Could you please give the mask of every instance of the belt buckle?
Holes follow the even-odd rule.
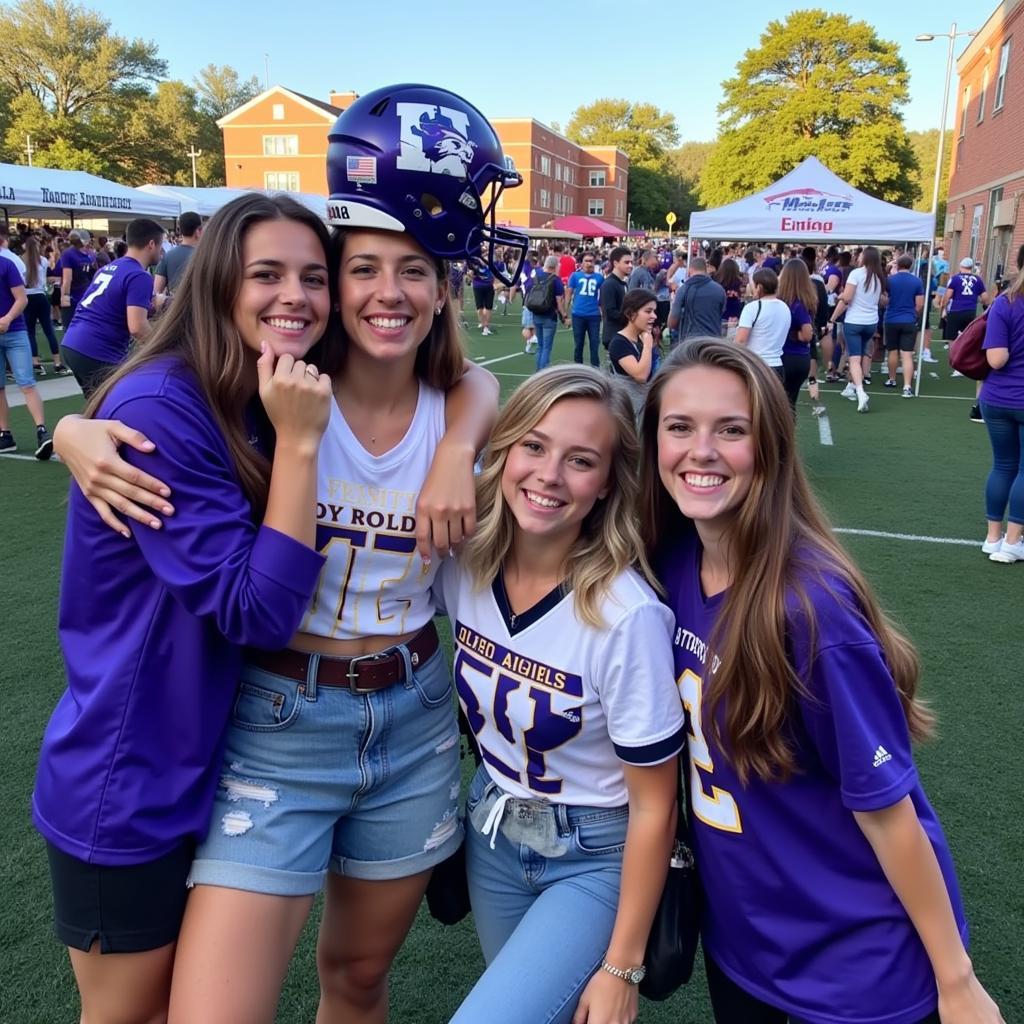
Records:
[[[380,659],[386,654],[390,652],[388,651],[349,658],[349,664],[346,674],[349,692],[354,695],[366,695],[377,691],[380,687],[372,688],[361,688],[357,686],[358,676],[358,664],[365,661],[375,661]]]

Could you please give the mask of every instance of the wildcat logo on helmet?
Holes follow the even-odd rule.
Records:
[[[452,175],[465,179],[477,145],[468,138],[469,120],[467,113],[449,107],[409,102],[398,102],[395,108],[401,123],[401,150],[396,162],[398,169]]]

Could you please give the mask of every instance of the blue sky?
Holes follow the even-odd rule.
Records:
[[[576,106],[607,95],[654,103],[676,115],[683,141],[714,138],[721,81],[731,75],[744,50],[755,45],[770,16],[781,18],[797,6],[739,0],[728,3],[680,1],[675,19],[662,14],[636,18],[644,9],[664,12],[671,5],[585,0],[570,5],[559,0],[494,5],[456,0],[428,3],[405,0],[307,0],[303,4],[266,0],[177,0],[168,7],[131,0],[84,0],[109,18],[116,33],[155,40],[172,76],[189,81],[206,63],[228,64],[263,81],[268,53],[271,81],[326,100],[330,90],[365,92],[393,81],[423,81],[444,86],[465,96],[491,117],[529,116],[565,125]],[[916,43],[915,34],[945,32],[958,20],[959,30],[979,28],[996,4],[988,0],[973,8],[959,0],[901,3],[890,0],[861,0],[841,7],[899,45],[910,72],[911,102],[903,109],[907,127],[915,131],[939,125],[947,42]],[[957,54],[967,45],[958,39]]]

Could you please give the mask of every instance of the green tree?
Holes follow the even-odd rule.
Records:
[[[700,198],[707,207],[732,202],[773,182],[811,154],[852,185],[888,202],[909,206],[919,197],[917,161],[899,110],[908,98],[908,72],[896,44],[881,39],[868,23],[818,9],[795,11],[785,21],[771,20],[761,37],[759,48],[747,50],[737,65],[735,75],[723,83],[720,138],[700,177]]]
[[[256,96],[262,91],[258,80],[255,75],[243,81],[235,69],[227,65],[221,66],[210,63],[200,70],[194,81],[199,110],[213,120],[217,120]]]
[[[932,129],[927,131],[909,132],[909,138],[916,155],[919,167],[918,181],[921,194],[915,204],[915,210],[930,211],[934,182],[934,172],[937,154],[939,135],[939,129]],[[940,176],[937,217],[937,234],[941,234],[945,219],[950,173],[950,167],[954,137],[952,131],[947,131],[944,143],[944,151]]]
[[[640,167],[662,170],[665,151],[678,143],[679,133],[674,116],[648,103],[634,103],[624,99],[605,98],[577,108],[573,113],[565,130],[566,137],[581,145],[615,145],[630,157],[631,168]]]

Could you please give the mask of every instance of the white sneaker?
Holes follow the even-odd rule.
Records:
[[[857,392],[855,386],[849,382],[841,393],[841,397],[851,400],[856,400],[857,396]]]
[[[1019,561],[1024,561],[1024,539],[1015,544],[1008,544],[1004,538],[998,551],[993,552],[989,557],[990,561],[1007,564],[1013,563]]]
[[[951,372],[951,377],[955,378],[960,377],[964,376],[963,375],[960,371],[955,370]]]
[[[938,361],[932,354],[929,350],[925,350],[922,355],[922,361],[928,363],[937,363]]]
[[[915,397],[912,387],[907,386],[902,389],[902,398],[911,399]]]
[[[865,392],[862,391],[856,394],[857,408],[857,413],[867,412],[869,403],[869,395]]]
[[[526,354],[530,354],[536,351],[537,347],[537,342],[531,340],[526,343],[524,352],[525,351]]]
[[[1002,545],[1002,537],[1001,537],[995,541],[990,541],[986,540],[982,545],[982,550],[984,554],[990,555],[1000,550]]]
[[[490,328],[486,327],[482,329],[482,336],[489,336],[493,335],[493,331]]]

